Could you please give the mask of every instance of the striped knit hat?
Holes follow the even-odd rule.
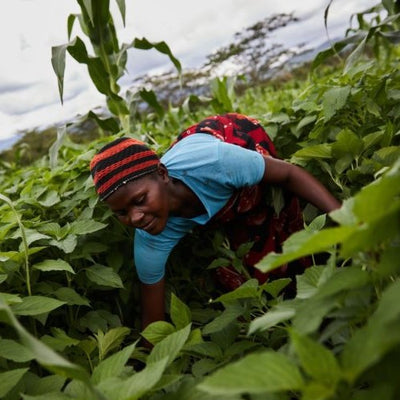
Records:
[[[96,190],[101,200],[104,200],[120,187],[128,182],[150,173],[156,170],[159,163],[159,159],[156,153],[148,148],[143,142],[131,138],[123,137],[111,142],[102,148],[93,158],[90,164],[90,168]]]

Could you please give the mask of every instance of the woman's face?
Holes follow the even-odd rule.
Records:
[[[105,201],[123,224],[136,228],[142,229],[150,234],[155,235],[161,233],[165,228],[169,214],[169,205],[167,187],[169,180],[168,174],[166,168],[160,163],[158,170],[153,173],[127,183],[116,190],[116,192],[109,196]]]

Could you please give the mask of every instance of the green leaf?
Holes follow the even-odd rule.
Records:
[[[125,0],[116,0],[117,2],[118,7],[120,11],[123,22],[124,27],[125,25],[125,19],[126,9]]]
[[[238,299],[247,298],[256,298],[259,296],[258,283],[257,279],[250,279],[242,284],[241,286],[234,290],[228,293],[222,295],[217,298],[212,302],[226,302]]]
[[[80,345],[80,341],[67,335],[62,329],[58,328],[52,328],[51,331],[52,336],[48,335],[43,335],[40,339],[41,341],[50,347],[54,350],[59,351],[63,351],[67,347]]]
[[[147,50],[154,48],[158,51],[164,54],[168,55],[171,61],[174,65],[179,73],[181,72],[181,65],[180,63],[173,55],[167,44],[163,41],[162,42],[152,43],[147,40],[148,39],[143,38],[141,39],[135,38],[132,44],[133,47],[138,49]]]
[[[24,297],[20,303],[14,304],[10,307],[15,315],[37,315],[49,312],[65,304],[65,302],[52,298],[41,296],[30,296],[28,297]]]
[[[158,102],[157,97],[154,91],[152,90],[141,89],[139,92],[140,97],[149,105],[153,108],[160,118],[164,117],[165,112],[163,106]]]
[[[347,128],[340,131],[336,136],[336,141],[332,145],[332,156],[339,159],[339,158],[347,155],[351,156],[351,159],[358,157],[364,149],[364,144],[363,140],[359,138],[356,134]]]
[[[165,321],[157,321],[148,325],[140,334],[148,341],[153,344],[155,344],[159,342],[166,337],[176,331],[175,327],[171,324]]]
[[[170,313],[172,321],[175,326],[178,330],[183,328],[190,324],[192,319],[191,314],[189,307],[185,304],[173,293],[171,293],[171,298]]]
[[[235,394],[248,393],[252,394],[261,393],[299,390],[303,388],[304,384],[301,374],[299,370],[290,359],[283,354],[271,352],[265,352],[263,353],[251,354],[236,362],[230,364],[220,369],[204,379],[204,381],[197,386],[199,389],[211,394],[231,395]]]
[[[313,296],[318,292],[318,288],[330,278],[334,272],[330,269],[324,266],[312,266],[314,267],[307,268],[303,274],[296,277],[296,287],[297,291],[296,298],[301,299],[306,299]]]
[[[83,235],[91,233],[96,232],[108,226],[107,225],[107,224],[102,223],[91,219],[92,220],[81,220],[75,221],[71,224],[70,233],[78,235]]]
[[[152,389],[158,382],[160,380],[168,362],[168,357],[154,362],[148,362],[145,368],[141,371],[122,381],[113,381],[113,378],[101,382],[98,387],[107,395],[108,393],[110,398],[117,398],[120,400],[137,400]]]
[[[297,159],[311,159],[318,158],[327,159],[331,158],[331,145],[326,143],[323,144],[311,145],[297,151],[293,154],[291,159],[294,161]]]
[[[220,331],[225,328],[233,321],[238,317],[244,313],[244,309],[238,304],[233,304],[235,305],[230,305],[226,307],[226,308],[222,313],[209,323],[203,328],[203,334],[207,335],[213,333]]]
[[[29,361],[33,359],[34,357],[33,353],[28,349],[14,340],[6,339],[0,339],[0,357],[21,363]]]
[[[284,303],[276,306],[270,310],[266,312],[263,316],[253,319],[250,324],[249,328],[248,335],[250,335],[258,331],[264,331],[270,328],[290,319],[295,315],[296,309],[289,304]]]
[[[73,289],[68,287],[61,287],[54,292],[54,294],[59,300],[64,301],[69,305],[77,305],[90,306],[90,302],[87,298],[80,295]]]
[[[15,317],[8,306],[3,301],[0,297],[0,321],[1,321],[13,327],[17,332],[23,345],[34,354],[37,362],[47,369],[59,375],[77,379],[85,382],[89,382],[89,377],[86,371],[81,367],[70,362],[59,355],[29,333],[19,322]]]
[[[223,354],[222,350],[216,343],[212,342],[201,342],[203,343],[199,343],[185,347],[185,351],[189,351],[189,352],[198,354],[204,357],[208,357],[219,360],[223,358]]]
[[[262,285],[260,287],[261,290],[265,291],[271,295],[272,297],[276,298],[279,294],[286,286],[292,282],[293,281],[289,278],[283,278],[279,279],[276,279],[270,282],[266,282]]]
[[[3,398],[21,379],[24,375],[29,369],[30,368],[22,368],[18,369],[15,369],[8,371],[0,373],[0,397]]]
[[[57,77],[59,93],[61,104],[63,104],[63,86],[64,82],[65,64],[65,55],[68,44],[63,44],[65,45],[55,46],[51,48],[52,53],[51,62],[54,71]]]
[[[118,288],[122,288],[124,287],[121,279],[119,275],[111,268],[96,264],[91,267],[86,269],[86,276],[90,281],[102,286]]]
[[[376,310],[369,319],[367,325],[357,331],[353,336],[345,345],[341,356],[343,369],[348,380],[352,382],[369,367],[377,363],[383,356],[400,343],[400,337],[398,333],[400,328],[400,280],[398,279],[387,287],[379,301],[378,306]]]
[[[336,113],[336,112],[340,110],[344,107],[346,103],[351,90],[350,86],[344,86],[342,87],[334,87],[328,90],[324,93],[322,102],[325,119],[327,121],[333,117]]]
[[[315,380],[329,387],[334,387],[341,377],[341,371],[338,363],[333,353],[321,344],[304,335],[299,334],[291,328],[290,333],[291,342],[298,356],[302,366],[309,376]]]
[[[93,371],[91,379],[94,384],[98,384],[103,381],[115,376],[118,377],[124,370],[125,364],[129,359],[136,346],[137,342],[136,342],[126,347],[120,351],[112,355],[98,364]]]
[[[55,190],[51,190],[46,192],[38,198],[38,203],[44,207],[51,207],[60,202],[60,198],[58,194]]]
[[[66,271],[75,274],[75,273],[71,266],[65,261],[61,259],[53,260],[48,259],[33,265],[32,268],[35,269],[42,271]]]
[[[57,128],[57,138],[55,142],[50,146],[49,151],[49,160],[50,168],[52,169],[56,168],[58,160],[58,154],[59,150],[62,146],[66,138],[67,129],[66,131],[66,125]],[[50,191],[46,196],[44,200],[39,203],[46,207],[50,207],[52,205],[59,203],[60,199],[56,191]]]
[[[170,364],[178,355],[180,351],[183,347],[189,336],[191,327],[191,323],[184,328],[171,334],[164,339],[160,342],[155,345],[147,359],[147,363],[151,363],[163,360],[167,357],[167,364]]]
[[[49,244],[54,246],[60,249],[67,254],[72,253],[73,251],[76,247],[77,243],[77,239],[76,235],[70,234],[69,234],[62,240],[56,240],[54,239],[49,242]]]
[[[95,336],[98,342],[99,358],[102,361],[108,353],[115,348],[120,346],[125,337],[130,333],[130,329],[126,327],[117,327],[111,329],[104,334],[101,330]]]
[[[335,244],[343,242],[355,231],[355,227],[342,226],[340,227],[329,228],[319,231],[310,232],[306,231],[300,231],[293,234],[284,242],[282,255],[272,252],[254,266],[262,272],[268,272],[286,263],[290,262],[307,255],[318,253],[329,250]]]

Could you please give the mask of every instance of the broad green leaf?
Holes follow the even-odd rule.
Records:
[[[350,86],[344,86],[340,87],[334,87],[326,91],[323,95],[322,106],[323,104],[323,111],[326,122],[333,117],[336,113],[338,111],[344,107],[346,103],[351,90]]]
[[[280,278],[282,279],[277,279],[270,282],[266,282],[260,286],[260,289],[269,293],[272,297],[276,298],[279,294],[286,286],[292,282],[293,281],[289,278]]]
[[[33,315],[37,315],[49,312],[65,304],[65,302],[52,298],[41,296],[29,296],[23,298],[22,302],[12,305],[11,308],[14,314],[19,315],[26,315],[24,316]]]
[[[32,268],[35,269],[42,271],[66,271],[75,274],[75,273],[71,266],[65,261],[61,259],[52,260],[48,259],[33,265]]]
[[[220,331],[228,326],[231,322],[235,320],[244,313],[244,309],[239,305],[228,305],[222,313],[213,320],[203,327],[203,334],[207,335],[213,333]]]
[[[67,347],[79,345],[80,341],[67,335],[62,329],[58,328],[51,328],[51,335],[45,335],[40,338],[41,341],[50,347],[54,350],[58,351],[62,351]]]
[[[197,386],[199,389],[211,394],[223,394],[228,395],[233,394],[248,393],[252,394],[261,393],[287,391],[293,391],[302,389],[304,385],[303,379],[299,370],[289,358],[283,354],[271,352],[265,352],[263,353],[251,354],[236,362],[227,365],[204,379],[204,381]]]
[[[107,380],[109,378],[114,376],[118,377],[123,371],[126,363],[129,359],[136,346],[137,342],[136,342],[126,347],[117,353],[114,354],[102,361],[97,365],[93,371],[91,379],[94,384],[98,384],[103,381]]]
[[[148,325],[140,334],[148,341],[153,344],[155,344],[159,342],[166,337],[176,331],[175,327],[171,324],[165,321],[157,321]]]
[[[185,347],[185,351],[189,351],[190,353],[194,353],[200,355],[204,357],[208,357],[219,360],[223,358],[223,354],[222,350],[216,343],[212,342],[204,342],[200,343]]]
[[[339,159],[339,158],[349,154],[352,157],[351,160],[361,154],[364,148],[364,141],[360,138],[353,132],[347,128],[340,131],[336,136],[336,141],[332,144],[331,148],[332,152],[332,156]]]
[[[335,270],[333,271],[327,267],[323,266],[312,266],[314,267],[307,268],[303,274],[296,277],[296,281],[297,283],[296,287],[297,291],[296,298],[301,299],[305,299],[313,296],[318,292],[318,288],[330,278],[335,272]]]
[[[29,361],[33,359],[34,357],[33,353],[28,349],[22,345],[15,341],[10,339],[0,339],[0,357],[21,363]]]
[[[77,239],[76,235],[70,234],[68,234],[64,239],[60,240],[56,240],[54,239],[49,242],[49,244],[59,248],[67,254],[72,253],[73,251],[76,247],[77,243]]]
[[[339,227],[329,228],[319,231],[310,232],[306,231],[300,231],[293,234],[284,242],[282,255],[273,252],[269,254],[257,264],[254,266],[262,272],[268,272],[286,263],[290,262],[307,255],[318,253],[329,250],[334,245],[345,241],[355,229],[354,227],[343,226]]]
[[[10,305],[23,302],[22,301],[22,298],[18,295],[14,294],[4,293],[0,292],[0,298],[5,304]]]
[[[111,268],[96,264],[86,269],[86,274],[88,279],[93,282],[99,285],[109,287],[120,288],[124,287],[121,279],[119,275]]]
[[[120,400],[135,400],[139,399],[153,388],[161,378],[162,375],[168,363],[168,359],[167,357],[160,360],[152,362],[148,362],[145,368],[141,371],[122,381],[114,381],[113,378],[100,382],[99,388],[106,394],[110,394],[114,396],[111,398],[117,398]]]
[[[79,305],[90,306],[90,302],[87,298],[80,295],[73,289],[68,287],[61,287],[54,292],[54,295],[60,300],[66,302],[66,304],[71,305]]]
[[[400,337],[398,333],[400,328],[400,280],[395,280],[383,293],[378,303],[377,309],[369,319],[367,325],[357,331],[354,335],[345,345],[341,356],[343,369],[348,380],[352,382],[369,367],[373,365],[378,361],[389,351],[400,343]]]
[[[183,328],[190,324],[192,319],[190,310],[188,306],[184,303],[173,293],[171,293],[171,298],[170,313],[172,321],[175,326],[178,330]]]
[[[29,246],[36,241],[43,239],[47,239],[50,237],[48,236],[43,234],[33,229],[28,228],[24,228],[24,231],[26,239],[28,246]],[[22,229],[18,229],[11,237],[13,238],[17,238],[22,237],[21,230]]]
[[[51,207],[60,202],[60,198],[58,194],[55,190],[50,190],[43,195],[38,198],[38,203],[44,207]]]
[[[8,371],[0,373],[0,398],[4,398],[4,397],[20,380],[23,376],[29,369],[30,368],[18,368],[20,369],[15,369]]]
[[[336,269],[325,282],[320,285],[316,294],[317,298],[327,297],[343,291],[354,290],[363,286],[367,284],[370,280],[368,272],[362,269],[355,267],[344,268],[346,267]]]
[[[329,387],[334,387],[341,377],[341,372],[338,362],[333,353],[321,344],[305,335],[301,335],[291,328],[290,333],[291,342],[300,361],[301,365],[310,377],[319,382]]]
[[[59,355],[29,333],[19,322],[15,317],[8,306],[0,299],[0,321],[1,321],[13,327],[18,334],[23,345],[34,354],[37,362],[47,369],[59,375],[77,379],[88,383],[89,377],[86,371],[81,367],[70,362]]]
[[[94,220],[77,220],[79,221],[74,221],[71,225],[70,232],[73,234],[79,235],[83,235],[95,232],[100,230],[106,227],[108,225]]]
[[[263,316],[253,319],[250,324],[249,328],[248,335],[250,335],[258,331],[264,331],[270,328],[290,319],[294,316],[296,311],[295,307],[288,304],[283,303],[276,306],[270,310],[266,312]]]
[[[213,302],[227,302],[238,299],[245,298],[256,298],[259,296],[258,283],[257,279],[250,279],[242,284],[241,286],[234,290],[218,297],[217,299],[213,300]]]
[[[147,359],[147,363],[153,363],[167,358],[167,363],[169,364],[176,358],[186,342],[190,333],[191,323],[184,328],[171,334],[164,339],[160,342],[155,345]]]
[[[312,297],[314,298],[307,299],[298,304],[296,308],[296,313],[292,320],[292,324],[295,329],[302,334],[310,334],[316,331],[320,326],[325,317],[334,309],[337,305],[331,297],[324,297],[320,298],[316,297]]]
[[[112,350],[120,346],[125,337],[130,333],[130,329],[126,327],[118,327],[110,329],[108,332],[104,333],[100,330],[97,335],[95,335],[98,343],[99,355],[99,360],[103,360],[108,353]]]
[[[38,378],[32,379],[32,382],[25,380],[26,390],[33,397],[29,396],[28,398],[39,399],[44,399],[45,396],[51,397],[51,400],[53,400],[53,396],[60,395],[62,395],[61,391],[65,383],[66,379],[65,377],[54,375],[49,375],[42,378]],[[50,396],[49,393],[53,393]],[[54,397],[56,399],[58,397]]]
[[[319,144],[306,147],[295,152],[292,156],[292,161],[295,161],[297,159],[312,159],[316,158],[329,159],[332,157],[331,154],[331,145],[327,144],[323,143],[325,144]]]

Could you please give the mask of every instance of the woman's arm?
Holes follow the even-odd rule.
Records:
[[[338,208],[340,208],[341,204],[320,182],[305,170],[299,167],[279,159],[273,158],[268,156],[264,156],[265,165],[265,169],[262,181],[266,183],[279,185],[295,194],[299,197],[309,202],[324,212],[329,212]]]
[[[160,320],[165,320],[165,278],[162,278],[160,281],[154,284],[141,284],[141,300],[142,322],[142,330],[146,328],[146,326],[153,322]]]

